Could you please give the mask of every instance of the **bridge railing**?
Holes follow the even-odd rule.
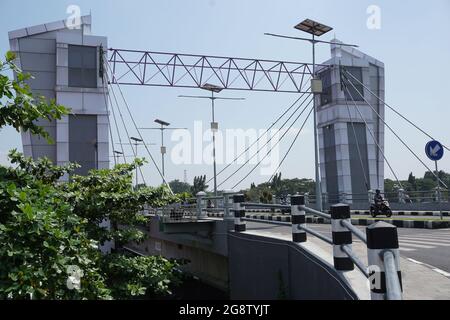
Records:
[[[299,244],[307,241],[307,234],[314,236],[328,244],[332,245],[334,269],[341,271],[353,271],[355,265],[369,281],[371,288],[371,296],[372,300],[387,299],[402,299],[401,275],[399,261],[399,251],[397,230],[395,226],[382,222],[377,222],[366,228],[366,234],[351,224],[350,207],[346,204],[339,204],[331,206],[329,214],[305,206],[305,197],[300,195],[291,196],[291,205],[269,204],[245,202],[245,195],[233,194],[233,208],[235,232],[246,232],[246,221],[262,222],[257,219],[246,218],[245,213],[248,208],[273,209],[291,210],[291,223],[276,221],[263,221],[271,224],[291,226],[292,230],[292,241]],[[322,217],[331,220],[332,239],[306,226],[306,213]],[[352,248],[352,234],[360,239],[367,247],[368,266],[356,255]]]

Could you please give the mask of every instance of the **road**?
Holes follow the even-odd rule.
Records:
[[[425,229],[398,228],[400,251],[401,255],[406,258],[412,259],[417,263],[423,263],[432,269],[437,269],[436,272],[443,272],[442,274],[450,279],[450,229],[433,229],[435,230]],[[291,227],[274,225],[256,222],[247,222],[247,230],[263,230],[266,232],[277,234],[291,234]],[[308,224],[309,227],[331,238],[331,225]],[[353,236],[353,241],[360,244],[360,240]],[[361,226],[356,226],[364,232],[366,227]]]

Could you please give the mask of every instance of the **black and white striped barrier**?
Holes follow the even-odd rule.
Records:
[[[369,281],[371,289],[371,296],[372,300],[387,300],[387,290],[385,260],[385,253],[390,252],[394,258],[395,267],[392,265],[393,272],[396,272],[401,291],[401,275],[399,259],[399,246],[397,228],[394,226],[385,222],[377,222],[366,228],[368,255],[368,265]],[[391,273],[389,276],[393,276]]]
[[[293,242],[299,243],[306,242],[307,238],[306,231],[300,228],[301,226],[305,226],[306,220],[306,214],[304,209],[305,203],[304,196],[298,195],[294,195],[296,196],[291,196],[291,210],[292,230]]]
[[[331,223],[332,229],[333,251],[334,266],[337,270],[344,271],[349,271],[354,269],[354,263],[341,247],[342,245],[346,245],[351,248],[352,242],[352,233],[345,227],[341,225],[341,220],[346,220],[351,223],[350,209],[349,205],[343,204],[339,204],[331,206]]]
[[[238,194],[240,195],[234,195],[233,197],[234,215],[235,219],[234,221],[235,231],[238,232],[242,232],[246,231],[246,225],[245,221],[242,220],[242,218],[245,218],[245,206],[242,204],[245,202],[245,198],[243,194]]]

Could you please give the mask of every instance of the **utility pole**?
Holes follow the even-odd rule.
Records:
[[[334,29],[333,28],[309,19],[307,19],[294,26],[294,28],[307,33],[311,34],[311,39],[279,35],[270,33],[265,33],[265,35],[304,41],[309,41],[312,45],[312,69],[311,92],[313,95],[313,102],[314,142],[315,168],[315,182],[316,204],[316,208],[319,212],[323,210],[321,185],[320,170],[319,147],[318,135],[317,108],[317,94],[322,93],[322,83],[320,79],[316,79],[316,56],[315,47],[316,43],[335,44],[332,42],[317,40],[316,37],[319,37]],[[342,46],[358,47],[357,45],[338,43]]]

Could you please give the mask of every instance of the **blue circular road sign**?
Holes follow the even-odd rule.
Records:
[[[436,161],[441,160],[444,154],[444,149],[441,143],[437,141],[432,141],[428,142],[425,148],[425,150],[427,157],[431,160]]]

